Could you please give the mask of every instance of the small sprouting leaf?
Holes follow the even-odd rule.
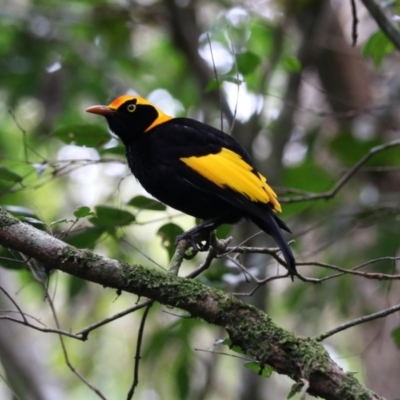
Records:
[[[82,218],[89,216],[94,216],[95,214],[94,212],[90,211],[90,208],[86,206],[80,206],[82,207],[78,207],[74,212],[74,216],[79,219]]]
[[[282,65],[284,69],[288,72],[300,72],[302,68],[300,61],[295,57],[291,56],[284,56],[282,61]]]
[[[266,378],[268,378],[272,375],[273,371],[273,368],[267,365],[263,366],[262,366],[257,362],[252,361],[248,362],[245,362],[244,364],[245,368],[249,369],[257,373],[257,374]]]
[[[65,143],[70,144],[75,144],[79,146],[95,147],[99,147],[103,145],[109,141],[110,135],[107,130],[102,127],[98,125],[88,124],[72,124],[57,128],[53,134],[56,137],[60,139]]]
[[[388,54],[392,52],[396,49],[394,45],[390,39],[380,30],[372,34],[364,46],[362,53],[365,58],[372,57],[376,66],[378,69],[381,65],[383,58]]]
[[[2,165],[0,165],[0,180],[6,181],[9,182],[19,182],[23,180],[23,177],[14,171]]]
[[[164,211],[166,210],[166,206],[156,200],[147,197],[142,195],[138,195],[130,200],[127,204],[134,207],[141,209],[144,209],[158,211]]]
[[[248,52],[241,53],[237,55],[237,65],[239,72],[243,74],[243,75],[247,75],[251,73],[259,66],[261,62],[261,58],[252,52],[246,51]]]
[[[392,339],[393,338],[395,345],[400,348],[400,325],[391,332]]]
[[[163,246],[167,249],[169,256],[170,260],[174,254],[175,250],[175,241],[177,236],[183,233],[183,229],[179,226],[173,223],[169,223],[164,225],[158,230],[157,235],[161,236]]]
[[[109,228],[113,228],[128,225],[135,221],[135,216],[128,211],[113,207],[104,205],[100,205],[95,207],[96,217],[91,218],[90,221],[97,226],[101,226]]]

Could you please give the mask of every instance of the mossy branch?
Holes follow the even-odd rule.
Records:
[[[309,338],[301,338],[277,326],[270,317],[260,310],[239,300],[223,291],[208,287],[196,280],[182,278],[169,273],[165,273],[138,265],[132,265],[97,255],[87,250],[79,250],[27,224],[21,222],[10,215],[0,207],[0,245],[21,252],[42,262],[46,268],[59,270],[80,278],[109,287],[147,297],[166,305],[179,308],[209,323],[223,327],[228,333],[233,345],[239,346],[244,352],[258,360],[261,366],[269,365],[277,372],[288,376],[298,383],[306,380],[309,384],[308,393],[329,400],[383,400],[383,398],[363,387],[351,373],[345,373],[330,358],[328,354],[320,344]]]

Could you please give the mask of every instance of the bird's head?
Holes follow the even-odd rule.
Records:
[[[111,131],[121,138],[124,143],[128,144],[135,140],[141,134],[146,133],[156,126],[173,118],[165,114],[154,105],[143,98],[136,96],[125,95],[117,98],[107,106],[99,105],[93,106],[86,109],[87,112],[104,116],[107,120]]]

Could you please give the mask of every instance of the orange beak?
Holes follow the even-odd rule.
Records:
[[[92,106],[86,109],[86,113],[87,112],[104,116],[110,115],[114,113],[115,111],[107,106],[99,105],[94,105],[96,106]]]

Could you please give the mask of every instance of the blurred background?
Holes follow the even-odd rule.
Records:
[[[399,138],[399,102],[400,94],[399,55],[360,2],[355,0],[358,18],[356,46],[352,45],[353,14],[350,0],[291,1],[287,0],[152,0],[102,1],[0,0],[0,204],[27,222],[75,245],[111,257],[153,268],[167,268],[176,234],[195,225],[194,219],[151,200],[129,172],[120,143],[108,134],[105,121],[84,112],[89,105],[107,104],[121,94],[138,94],[152,101],[168,115],[193,117],[231,133],[252,155],[259,168],[279,194],[285,220],[294,234],[288,236],[298,262],[325,262],[348,270],[374,259],[400,255],[400,148],[394,147],[374,155],[332,199],[308,199],[308,193],[326,193],[373,147]],[[233,354],[226,345],[214,345],[216,340],[226,338],[226,333],[199,320],[184,319],[181,312],[156,305],[151,309],[144,333],[139,385],[135,399],[274,400],[287,398],[293,381],[274,373],[268,380],[245,368],[243,360],[214,352]],[[373,280],[347,274],[315,284],[278,278],[260,286],[254,294],[246,296],[258,285],[232,261],[219,258],[200,278],[203,282],[240,296],[269,313],[278,324],[302,336],[315,336],[348,321],[398,304],[397,280]],[[7,321],[0,321],[0,399],[94,399],[99,397],[67,368],[58,337]],[[354,371],[368,387],[389,399],[400,398],[399,316],[395,314],[334,335],[324,342],[332,357],[347,371]],[[70,362],[109,399],[125,399],[133,378],[134,356],[142,310],[92,331],[87,342],[65,338]],[[137,297],[96,286],[61,273],[53,273],[48,284],[62,329],[74,332],[135,305]],[[24,312],[39,320],[31,322],[55,327],[54,317],[44,297],[43,270],[4,248],[0,254],[1,314],[10,316],[15,307],[4,292],[13,298]],[[219,230],[220,238],[232,234],[234,243],[260,247],[274,244],[254,226],[245,222]],[[285,272],[270,256],[250,253],[237,259],[260,279]],[[385,259],[365,267],[361,271],[397,275],[399,261]],[[319,266],[306,265],[297,267],[302,274],[322,280],[335,272]],[[182,276],[201,264],[204,254],[184,263]],[[396,22],[398,1],[385,2],[387,14]]]

